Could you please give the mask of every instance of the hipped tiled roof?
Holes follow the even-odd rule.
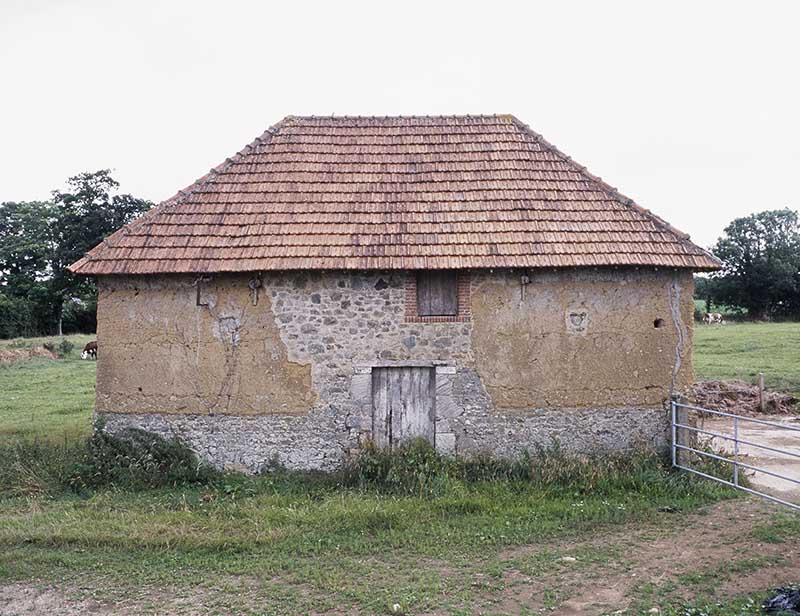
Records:
[[[86,275],[118,274],[187,273],[300,269],[442,269],[516,267],[652,266],[716,270],[720,263],[686,236],[591,174],[511,115],[439,117],[287,117],[202,178],[107,239],[70,267],[73,272]]]

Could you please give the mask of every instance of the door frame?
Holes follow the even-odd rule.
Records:
[[[372,371],[376,368],[409,367],[427,367],[435,369],[434,396],[434,448],[443,454],[452,455],[456,453],[456,429],[464,410],[456,401],[453,391],[453,385],[457,376],[457,367],[452,363],[434,360],[432,361],[379,361],[369,364],[354,365],[350,389],[351,408],[346,424],[353,438],[359,445],[372,440],[372,423],[373,419],[372,408]]]

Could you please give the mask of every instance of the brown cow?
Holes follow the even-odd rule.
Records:
[[[96,339],[87,343],[84,348],[81,354],[81,358],[84,359],[92,358],[96,360],[97,358],[97,349],[98,347]]]

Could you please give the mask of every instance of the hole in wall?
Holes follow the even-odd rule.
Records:
[[[664,319],[662,318],[656,318],[653,323],[653,327],[658,329],[664,327],[665,323]]]

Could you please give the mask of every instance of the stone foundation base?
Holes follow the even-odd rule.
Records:
[[[344,462],[369,433],[352,429],[333,413],[300,416],[278,415],[250,416],[102,413],[97,415],[107,432],[114,434],[128,428],[138,428],[169,438],[177,437],[195,451],[201,459],[221,469],[255,473],[275,462],[293,470],[334,470]],[[447,433],[437,433],[436,447],[443,453],[465,455],[484,453],[500,457],[513,457],[538,446],[546,447],[557,441],[567,452],[580,454],[643,449],[663,451],[667,449],[668,415],[664,409],[544,409],[503,414],[496,412],[485,414],[466,413],[451,420]]]
[[[472,416],[464,422],[463,431],[457,435],[457,449],[459,453],[474,451],[488,453],[498,457],[514,457],[526,451],[532,451],[538,446],[548,447],[556,441],[563,450],[573,454],[586,454],[641,450],[664,452],[668,449],[668,435],[669,423],[667,411],[663,409],[647,409],[633,408],[603,409],[539,409],[526,412],[503,413],[495,412],[488,416]]]

